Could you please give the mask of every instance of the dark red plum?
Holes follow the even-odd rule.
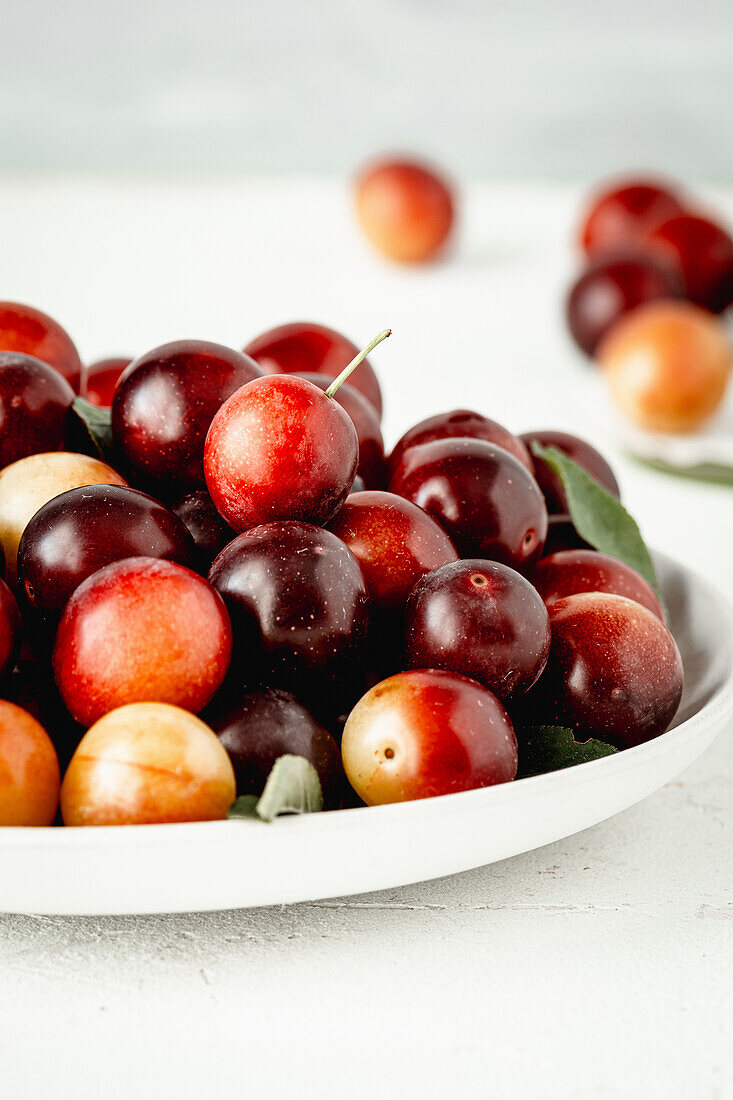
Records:
[[[663,261],[677,264],[681,270],[686,288],[686,297],[694,303],[715,313],[723,312],[733,301],[733,240],[723,228],[709,219],[689,214],[679,213],[651,229],[645,239],[646,246]]]
[[[682,298],[685,291],[684,284],[676,268],[638,255],[629,254],[610,258],[603,258],[593,263],[580,275],[571,288],[566,303],[566,317],[569,329],[577,345],[589,356],[593,355],[602,338],[615,322],[636,307],[652,300]]]
[[[226,522],[216,509],[210,496],[205,489],[191,491],[183,495],[174,505],[172,510],[185,525],[196,546],[198,570],[207,574],[214,559],[228,543],[236,537],[236,533]]]
[[[550,651],[550,627],[548,613],[535,588],[516,571],[499,563],[478,559],[471,559],[441,566],[425,576],[417,583],[407,605],[405,650],[408,668],[439,668],[463,674],[480,682],[504,702],[531,689],[544,669]]]
[[[73,489],[53,498],[36,513],[25,528],[19,547],[18,566],[19,588],[28,607],[55,622],[72,594],[84,580],[103,567],[126,558],[141,557],[165,559],[189,566],[193,564],[195,553],[193,541],[182,521],[152,497],[133,489],[111,485],[91,485]]]
[[[64,445],[68,412],[74,397],[74,391],[68,381],[56,370],[43,361],[24,354],[0,352],[0,469],[31,454],[61,450]]]
[[[78,391],[82,366],[78,352],[68,333],[51,317],[39,310],[21,303],[2,301],[0,305],[0,351],[18,352],[39,359],[57,370],[70,384],[74,390]]]
[[[552,639],[549,661],[539,683],[522,702],[533,723],[569,726],[584,740],[594,737],[621,748],[636,746],[664,732],[672,721],[681,697],[683,677],[680,655],[671,633],[655,614],[636,602],[617,595],[595,592],[566,596],[549,607]]]
[[[96,407],[111,407],[113,397],[117,382],[122,374],[133,361],[130,357],[111,357],[91,363],[82,374],[81,394],[88,402]]]
[[[340,752],[333,737],[291,693],[271,688],[245,694],[238,705],[219,714],[211,707],[205,717],[227,751],[234,767],[238,795],[261,794],[269,774],[278,757],[287,754],[305,757],[319,774],[326,808],[337,808],[341,800],[344,784]]]
[[[567,596],[585,592],[604,592],[621,596],[634,600],[647,608],[666,624],[666,616],[659,598],[650,584],[637,572],[625,563],[608,555],[590,549],[578,549],[557,552],[542,559],[538,564],[532,576],[532,582],[548,607]]]
[[[5,679],[14,669],[20,652],[21,640],[21,623],[16,601],[10,589],[4,581],[0,579],[0,679]]]
[[[445,438],[467,438],[480,439],[505,449],[521,462],[529,471],[533,472],[532,460],[526,446],[521,439],[496,422],[474,411],[460,409],[436,415],[420,422],[408,430],[398,441],[389,458],[389,470],[394,473],[405,452],[411,447]]]
[[[555,447],[585,469],[605,490],[620,499],[620,489],[612,469],[600,453],[586,441],[569,433],[550,430],[539,430],[532,432],[523,433],[521,437],[531,451],[531,443],[536,442],[545,447]],[[545,497],[548,514],[568,514],[568,502],[559,477],[544,461],[533,455],[534,475]]]
[[[205,439],[213,418],[224,402],[238,389],[263,373],[254,361],[241,353],[222,345],[200,340],[182,340],[156,347],[130,364],[118,381],[112,401],[112,423],[115,442],[135,470],[149,478],[158,479],[186,487],[203,487],[203,455]]]
[[[256,526],[229,543],[215,561],[208,577],[223,599],[230,614],[234,635],[233,677],[239,675],[241,683],[285,688],[310,703],[315,697],[322,711],[325,693],[333,697],[334,706],[339,692],[362,674],[360,663],[364,652],[368,623],[367,590],[358,562],[346,545],[330,532],[296,521],[282,521]]]
[[[645,179],[632,179],[618,182],[595,195],[581,227],[580,240],[583,250],[592,255],[607,254],[630,248],[638,248],[646,233],[661,222],[683,211],[683,207],[673,185]]]
[[[461,556],[497,560],[520,570],[528,570],[540,556],[547,532],[547,509],[535,480],[521,463],[505,450],[485,441],[460,438],[447,438],[409,448],[403,456],[391,479],[390,490],[422,508],[443,526]]]
[[[265,373],[315,373],[327,376],[331,379],[336,378],[358,352],[357,346],[338,332],[325,326],[308,322],[294,322],[268,330],[250,342],[244,349],[245,353],[255,359]],[[350,380],[350,385],[360,391],[371,403],[380,419],[382,414],[382,396],[378,380],[371,366],[366,360]]]

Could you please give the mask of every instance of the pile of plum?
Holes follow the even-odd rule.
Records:
[[[6,577],[0,584],[0,824],[50,825],[59,816],[67,826],[222,819],[237,795],[259,795],[276,760],[285,754],[309,760],[320,780],[326,808],[408,800],[512,781],[521,762],[524,731],[561,727],[618,749],[637,745],[667,729],[683,688],[681,660],[655,589],[627,564],[588,547],[572,524],[563,482],[531,445],[553,446],[573,460],[614,498],[619,492],[612,470],[593,447],[572,435],[540,431],[519,437],[475,411],[440,414],[409,429],[387,457],[380,428],[382,401],[376,374],[350,341],[321,325],[295,324],[269,331],[242,351],[191,339],[162,345],[132,361],[114,360],[84,370],[72,342],[56,322],[30,307],[0,302],[0,431],[0,534]]]

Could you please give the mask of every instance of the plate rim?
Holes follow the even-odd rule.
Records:
[[[657,551],[655,557],[681,571],[712,598],[719,610],[719,623],[724,626],[727,651],[727,673],[723,681],[700,710],[678,725],[644,743],[607,756],[565,768],[488,787],[383,805],[356,807],[322,813],[280,817],[271,823],[229,820],[156,824],[72,827],[66,826],[0,826],[0,849],[27,849],[115,847],[121,844],[135,846],[193,844],[215,844],[245,827],[291,829],[317,834],[327,830],[356,828],[362,825],[367,810],[375,825],[387,823],[393,818],[418,822],[421,818],[474,812],[483,801],[504,802],[525,798],[530,792],[554,789],[558,791],[632,769],[694,739],[701,725],[709,726],[723,720],[733,709],[733,605],[717,586],[687,566]]]

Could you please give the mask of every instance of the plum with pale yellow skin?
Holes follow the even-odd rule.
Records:
[[[221,686],[229,666],[232,644],[231,624],[221,597],[204,578],[177,563],[146,557],[135,557],[116,562],[97,571],[78,587],[66,605],[57,632],[53,656],[54,675],[65,704],[75,719],[87,727],[110,711],[126,703],[149,701],[165,702],[197,712],[203,709]]]
[[[56,751],[50,738],[40,723],[21,707],[6,701],[0,701],[0,826],[47,826],[53,824],[59,800],[59,765]]]
[[[348,780],[361,799],[370,806],[405,801],[475,789],[513,780],[518,766],[517,743],[512,722],[498,699],[487,689],[468,677],[440,670],[416,670],[396,674],[376,685],[359,701],[346,722],[342,743],[342,757]]]
[[[731,375],[731,348],[724,325],[708,312],[689,302],[668,302],[664,301],[640,306],[611,328],[597,350],[598,360],[613,397],[622,412],[641,428],[656,432],[689,432],[700,428],[716,411],[722,403]]]
[[[51,499],[71,489],[94,484],[127,485],[126,481],[106,463],[86,455],[69,452],[43,452],[18,460],[0,471],[0,539],[4,552],[9,583],[15,583],[18,547],[26,526],[38,510]]]
[[[235,798],[235,776],[228,754],[212,730],[197,717],[175,706],[159,703],[139,702],[117,708],[97,721],[81,740],[65,774],[61,791],[61,807],[64,824],[72,826],[149,824],[214,820],[223,819]]]

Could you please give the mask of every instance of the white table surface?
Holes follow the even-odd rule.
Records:
[[[257,911],[139,918],[65,918],[0,916],[0,1092],[3,1097],[91,1100],[240,1096],[415,1096],[721,1098],[733,1095],[732,931],[733,741],[730,730],[690,770],[644,803],[590,830],[530,854],[452,878],[363,897]],[[472,405],[517,430],[558,425],[599,439],[619,470],[627,503],[651,542],[715,581],[732,598],[733,491],[666,478],[635,467],[616,453],[594,380],[565,338],[560,312],[562,288],[575,263],[567,240],[580,193],[574,188],[472,186],[466,190],[461,238],[450,261],[426,270],[393,269],[372,256],[353,229],[343,184],[324,180],[133,181],[0,179],[0,296],[29,301],[54,314],[70,329],[85,357],[140,351],[169,338],[199,336],[237,345],[275,322],[301,317],[324,320],[362,341],[389,324],[395,336],[373,356],[387,394],[386,434],[391,441],[414,420],[442,408]],[[733,215],[733,195],[706,195]]]

